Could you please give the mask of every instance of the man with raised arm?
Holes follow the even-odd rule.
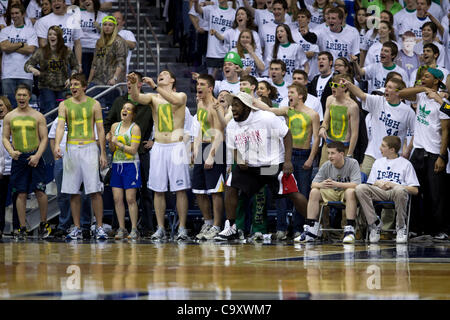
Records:
[[[68,129],[66,150],[63,160],[63,175],[61,192],[71,195],[70,201],[73,221],[75,226],[66,238],[71,241],[83,238],[80,222],[81,193],[83,189],[86,195],[90,195],[97,226],[95,230],[95,238],[101,240],[107,240],[107,235],[103,228],[103,200],[102,196],[103,184],[100,180],[99,167],[103,169],[107,165],[105,141],[101,104],[96,100],[86,96],[87,81],[83,73],[78,73],[70,76],[70,86],[72,97],[61,102],[58,108],[58,125],[56,130],[54,154],[56,159],[62,157],[60,146],[66,123]],[[100,151],[95,139],[94,125],[96,126]]]
[[[166,237],[164,223],[164,218],[166,207],[165,194],[170,183],[170,192],[176,192],[176,205],[180,223],[176,240],[184,241],[189,239],[186,228],[188,202],[186,190],[192,187],[189,174],[189,161],[183,140],[184,132],[185,112],[187,97],[185,93],[175,92],[176,84],[176,78],[170,71],[164,70],[159,74],[156,85],[152,78],[144,77],[143,82],[150,86],[156,93],[150,93],[144,94],[140,93],[137,84],[137,76],[133,73],[129,74],[128,78],[131,84],[131,99],[137,102],[151,107],[155,128],[155,142],[151,151],[148,187],[155,192],[154,202],[158,228],[151,238],[155,240],[164,240]]]

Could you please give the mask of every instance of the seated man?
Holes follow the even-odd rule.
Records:
[[[370,243],[377,243],[380,238],[380,233],[382,225],[381,221],[377,216],[373,205],[373,201],[394,201],[397,214],[396,225],[397,234],[396,239],[396,243],[406,243],[408,238],[407,229],[405,224],[405,220],[407,213],[408,194],[417,195],[419,184],[415,171],[410,161],[405,158],[398,155],[401,144],[400,138],[396,136],[384,136],[380,149],[383,157],[376,160],[373,165],[367,183],[356,186],[356,194],[369,226],[370,233],[369,237]]]
[[[298,237],[293,240],[296,242],[313,242],[319,235],[320,225],[318,219],[320,206],[320,202],[341,201],[346,205],[346,212],[347,224],[344,229],[344,234],[343,243],[354,243],[355,239],[355,222],[357,205],[355,193],[356,186],[361,183],[361,176],[358,161],[349,157],[345,157],[345,147],[342,142],[334,141],[327,145],[328,149],[328,161],[321,166],[311,185],[311,190],[308,203],[306,224],[304,226],[304,232]]]

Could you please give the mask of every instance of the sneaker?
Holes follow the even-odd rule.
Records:
[[[196,235],[196,238],[199,240],[205,240],[205,236],[207,232],[211,229],[212,226],[208,224],[204,223],[201,228],[200,232]]]
[[[350,225],[346,225],[344,228],[344,234],[343,243],[346,244],[353,244],[355,241],[355,232],[354,227]]]
[[[277,231],[276,234],[275,239],[278,241],[283,241],[287,239],[287,232],[285,231]]]
[[[127,237],[128,235],[128,233],[126,229],[120,228],[117,231],[117,232],[114,238],[116,239],[114,240],[121,240]]]
[[[433,237],[438,240],[446,240],[448,239],[448,235],[446,233],[442,232],[441,232]]]
[[[237,239],[239,238],[239,235],[236,229],[236,224],[233,224],[233,226],[230,226],[230,224],[229,220],[226,220],[224,229],[214,238],[217,241],[227,241]]]
[[[179,228],[178,233],[175,239],[177,241],[186,241],[190,240],[190,237],[188,235],[187,229],[184,229],[180,230]]]
[[[26,229],[27,228],[19,228],[15,234],[15,239],[18,240],[26,240],[28,233]]]
[[[165,240],[166,238],[166,234],[164,229],[160,227],[158,227],[157,231],[151,236],[151,240]]]
[[[405,226],[397,230],[396,241],[397,244],[402,244],[407,243],[408,239],[408,236],[406,227]]]
[[[380,239],[381,231],[382,227],[382,223],[380,220],[378,225],[375,224],[369,225],[369,239],[370,243],[378,243]]]
[[[66,238],[64,237],[68,234],[67,233],[66,231],[61,229],[57,229],[53,234],[52,232],[53,237],[56,238]]]
[[[52,230],[49,225],[49,224],[45,222],[41,222],[39,226],[38,232],[38,236],[40,239],[44,239],[48,237],[50,234]]]
[[[79,240],[83,239],[83,235],[81,229],[82,228],[74,227],[66,237],[67,240]]]
[[[251,238],[252,241],[260,241],[264,240],[264,237],[262,233],[260,232],[256,232],[256,234],[255,232]]]
[[[132,228],[132,229],[129,235],[128,234],[128,239],[134,240],[138,240],[140,237],[139,231],[135,228]]]
[[[294,239],[300,236],[301,234],[301,232],[297,231],[296,231],[293,236],[292,239]]]
[[[295,238],[294,237],[294,242],[302,242],[300,243],[314,242],[318,237],[316,233],[315,232],[316,227],[311,227],[308,225],[304,225],[304,232],[299,236]]]
[[[213,240],[220,232],[220,228],[216,226],[212,226],[205,234],[204,237],[205,240]]]
[[[106,240],[108,239],[108,235],[107,234],[104,230],[102,226],[100,226],[95,229],[95,235],[97,240]]]

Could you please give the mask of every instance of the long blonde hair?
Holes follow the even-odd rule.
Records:
[[[101,35],[99,39],[96,44],[96,46],[97,48],[102,47],[107,47],[111,46],[116,39],[118,34],[118,28],[117,24],[114,24],[114,29],[112,34],[111,35],[107,35],[104,33],[103,24],[102,26]]]

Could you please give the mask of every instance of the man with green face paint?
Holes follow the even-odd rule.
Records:
[[[12,158],[11,177],[12,190],[18,194],[16,202],[20,225],[18,236],[19,239],[25,239],[27,235],[26,224],[26,202],[28,192],[34,191],[38,202],[41,216],[41,222],[39,228],[39,238],[47,238],[51,231],[50,226],[46,223],[48,200],[45,191],[46,186],[45,181],[45,166],[42,155],[47,145],[47,132],[46,121],[43,115],[30,107],[29,102],[31,95],[31,91],[29,87],[25,85],[19,85],[16,89],[15,96],[18,107],[5,116],[2,141],[6,149]],[[10,136],[12,136],[12,146],[10,142]]]

